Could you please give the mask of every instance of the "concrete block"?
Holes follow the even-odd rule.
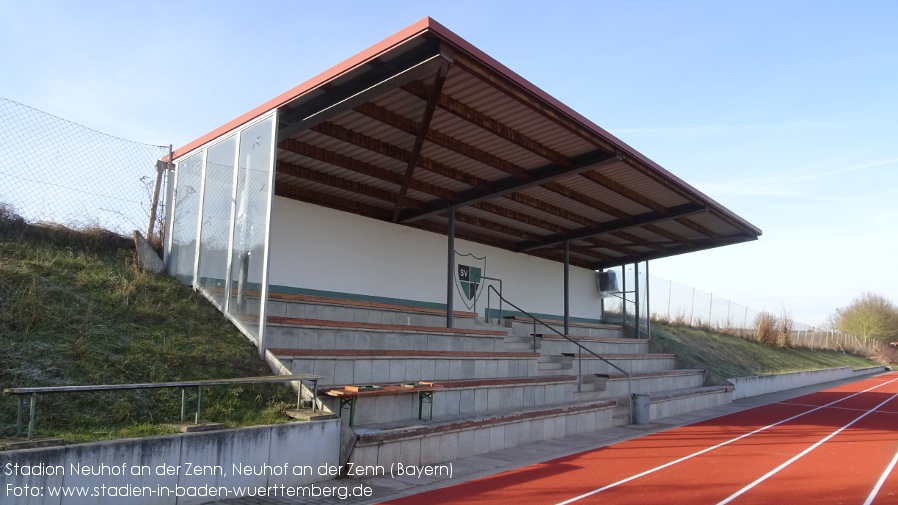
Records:
[[[435,380],[446,380],[450,379],[449,372],[449,360],[443,359],[435,359]]]
[[[475,391],[472,389],[464,389],[459,392],[460,393],[459,400],[459,406],[458,413],[462,414],[474,412],[475,395]]]
[[[458,432],[457,445],[457,457],[460,459],[470,457],[476,454],[475,447],[475,430],[466,430],[464,431]]]
[[[313,362],[313,368],[312,373],[322,376],[321,384],[334,384],[334,376],[336,361],[331,359],[315,359]]]
[[[505,425],[496,425],[489,427],[489,452],[501,450],[505,448]]]
[[[437,380],[435,366],[436,368],[436,360],[431,358],[421,360],[421,366],[420,375],[422,380]]]
[[[489,406],[489,390],[487,389],[479,388],[474,391],[474,412],[484,412],[488,410]]]
[[[421,458],[420,460],[422,465],[434,464],[442,461],[440,454],[441,441],[440,440],[440,435],[430,435],[422,438],[421,441]]]
[[[335,384],[357,384],[354,375],[354,366],[355,364],[353,360],[340,360],[335,363],[334,378]]]
[[[458,458],[458,435],[457,431],[452,433],[446,433],[439,436],[440,446],[439,455],[440,453],[440,461],[451,461]]]
[[[406,366],[407,360],[390,360],[389,363],[390,369],[388,382],[395,383],[402,382],[406,380]]]
[[[421,438],[416,438],[412,439],[402,440],[400,443],[400,458],[398,461],[406,465],[420,465],[421,451]]]
[[[517,423],[512,423],[505,425],[504,434],[504,447],[506,448],[517,447],[519,444],[518,438],[519,424]]]
[[[491,447],[490,443],[491,435],[491,428],[487,427],[475,429],[475,440],[474,447],[475,455],[491,452]]]
[[[470,377],[475,378],[487,378],[486,372],[487,360],[481,360],[483,359],[474,361],[474,374]]]
[[[352,384],[360,385],[371,384],[373,383],[372,376],[372,360],[364,359],[352,360],[353,368],[353,375],[354,381]]]
[[[532,421],[528,420],[525,420],[518,423],[517,435],[518,437],[518,445],[525,445],[530,443],[534,441],[532,438]]]
[[[475,364],[476,360],[461,360],[461,375],[464,377],[471,378],[476,377],[475,372]]]
[[[390,378],[391,362],[393,360],[387,359],[371,359],[372,365],[372,383],[384,383],[389,382]]]
[[[498,360],[484,360],[486,366],[485,373],[485,377],[490,378],[496,378],[500,377],[498,374]]]
[[[423,360],[419,359],[414,359],[412,360],[407,360],[405,370],[405,381],[412,382],[412,381],[417,382],[417,381],[426,380],[421,373]]]
[[[398,461],[401,455],[400,450],[400,442],[389,442],[384,444],[380,445],[378,452],[378,460],[377,464],[382,466],[389,467],[389,465]]]

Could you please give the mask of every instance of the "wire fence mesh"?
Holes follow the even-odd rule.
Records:
[[[606,299],[605,306],[606,318],[615,321],[627,321],[631,327],[638,321],[641,334],[647,328],[646,319],[675,325],[702,328],[729,334],[771,345],[833,350],[867,356],[881,352],[885,344],[879,340],[847,334],[830,328],[822,328],[793,321],[786,311],[772,312],[758,310],[706,292],[668,280],[647,275],[645,269],[636,269],[631,265],[624,269],[613,269],[625,293],[618,297]],[[633,291],[638,284],[639,288],[638,305]],[[650,286],[648,290],[643,289],[648,281]]]
[[[99,227],[121,234],[136,230],[146,232],[152,211],[157,180],[164,172],[157,169],[157,162],[169,154],[170,147],[145,144],[114,137],[19,103],[0,97],[0,203],[11,207],[13,211],[30,222],[46,222],[60,224],[74,228]]]

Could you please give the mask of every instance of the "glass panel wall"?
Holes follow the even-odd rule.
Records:
[[[199,152],[178,163],[176,173],[177,179],[174,196],[171,200],[174,204],[174,214],[171,227],[172,234],[169,258],[169,272],[185,284],[192,284],[195,264],[197,222],[202,181],[203,153]]]
[[[231,214],[233,193],[234,165],[236,150],[236,137],[232,136],[208,149],[205,174],[205,183],[202,206],[202,221],[200,235],[200,253],[198,273],[198,287],[202,289],[223,309],[225,304],[227,268],[228,264]]]
[[[259,337],[259,318],[252,315],[259,315],[266,256],[266,235],[268,223],[269,201],[271,197],[270,179],[272,166],[273,117],[242,130],[240,134],[236,194],[236,205],[231,256],[231,288],[228,292],[231,297],[228,304],[228,312],[242,323],[244,328],[257,338]]]

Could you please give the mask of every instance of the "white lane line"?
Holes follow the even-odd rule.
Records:
[[[892,471],[898,461],[898,451],[872,490],[870,494],[866,500],[863,505],[870,505],[873,501],[884,483],[886,479]]]
[[[574,502],[618,486],[639,478],[656,472],[677,464],[738,441],[750,436],[822,409],[878,388],[898,380],[897,378],[871,387],[864,390],[808,411],[758,429],[686,456],[632,476],[561,502],[555,505],[567,505]]]
[[[725,499],[719,502],[718,505],[725,505],[748,491],[790,465],[802,457],[862,419],[876,410],[888,402],[898,397],[898,392],[872,409],[859,416],[852,421],[835,431],[769,472]]]

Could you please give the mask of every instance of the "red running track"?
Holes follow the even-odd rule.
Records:
[[[898,460],[898,373],[872,378],[793,399],[756,408],[621,443],[386,503],[393,505],[440,504],[488,505],[523,504],[631,505],[636,503],[759,504],[779,503],[898,504],[898,476],[893,470]]]

